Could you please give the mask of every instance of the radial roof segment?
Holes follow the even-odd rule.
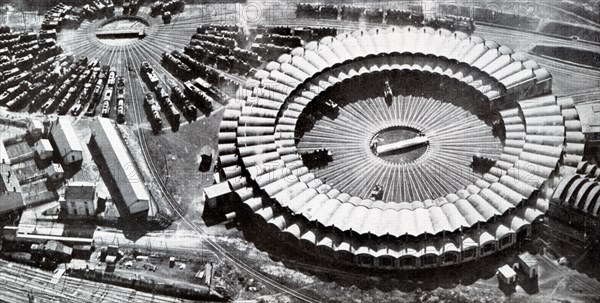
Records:
[[[268,64],[246,84],[253,92],[247,99],[232,103],[226,109],[219,135],[220,165],[229,185],[250,212],[258,215],[259,221],[284,237],[332,253],[348,253],[376,258],[387,256],[397,258],[456,253],[495,242],[498,250],[515,242],[516,234],[528,228],[546,209],[529,202],[537,198],[536,193],[551,185],[564,157],[573,157],[575,162],[583,151],[576,135],[578,119],[570,114],[573,104],[551,95],[551,75],[534,62],[504,46],[462,33],[407,26],[353,32],[310,42]],[[396,96],[390,106],[382,97],[344,105],[344,111],[335,120],[319,121],[323,131],[308,132],[299,144],[296,135],[299,119],[311,104],[326,92],[365,77],[378,77],[403,72],[443,81],[480,97],[491,112],[499,100],[511,105],[496,113],[502,121],[505,138],[496,149],[479,149],[481,155],[494,160],[491,168],[483,174],[460,175],[456,173],[459,167],[469,165],[473,152],[468,141],[495,142],[490,129],[479,125],[475,117],[454,104],[426,97]],[[373,154],[368,145],[382,130],[404,127],[424,132],[430,144],[422,155],[409,163],[392,163]],[[313,171],[305,166],[300,153],[325,147],[335,152],[331,168]],[[378,199],[368,195],[374,185],[383,185],[384,194]],[[444,165],[444,170],[433,170],[434,165]],[[564,153],[565,146],[571,146],[570,153]]]
[[[594,217],[598,217],[600,209],[600,171],[597,166],[586,162],[581,162],[577,169],[577,174],[570,175],[563,178],[557,186],[552,197],[557,203],[562,203],[567,206],[587,214]]]

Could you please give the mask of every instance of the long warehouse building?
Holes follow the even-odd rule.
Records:
[[[133,160],[114,124],[107,118],[98,117],[91,125],[92,135],[90,143],[101,152],[105,169],[104,173],[108,173],[109,180],[105,180],[109,188],[116,188],[116,193],[111,192],[122,217],[135,216],[146,216],[149,209],[149,195],[147,189]]]

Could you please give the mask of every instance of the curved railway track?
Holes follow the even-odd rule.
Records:
[[[318,302],[317,300],[279,283],[270,278],[261,272],[245,264],[243,260],[233,255],[214,240],[201,228],[185,217],[184,213],[175,199],[168,190],[164,180],[160,178],[161,174],[152,161],[146,141],[146,131],[139,127],[145,123],[144,113],[140,111],[141,107],[139,93],[147,90],[139,75],[138,68],[143,60],[149,60],[154,67],[159,70],[164,77],[159,77],[161,83],[166,90],[170,92],[170,81],[181,83],[160,65],[161,55],[164,50],[181,49],[188,42],[191,36],[191,32],[195,32],[195,26],[202,22],[210,22],[212,18],[225,16],[229,13],[224,13],[206,18],[174,18],[173,24],[165,25],[155,25],[157,31],[153,36],[146,38],[147,43],[135,43],[126,47],[120,47],[99,43],[91,43],[87,37],[80,37],[74,36],[60,42],[70,44],[79,53],[97,58],[110,65],[116,64],[121,72],[126,78],[132,98],[130,109],[132,109],[135,122],[138,126],[135,131],[140,144],[142,154],[155,181],[159,186],[159,190],[177,215],[193,230],[203,238],[212,250],[238,267],[252,277],[263,282],[267,286],[306,302]],[[284,24],[294,26],[334,26],[340,30],[346,30],[367,29],[385,26],[385,24],[362,23],[332,20],[325,20],[321,22],[309,22],[305,19],[286,19]],[[245,82],[245,78],[218,71],[225,77],[240,84]],[[482,33],[490,32],[496,35],[507,34],[496,31],[490,30],[483,27]],[[521,39],[528,39],[532,34],[519,34],[512,36]],[[551,41],[564,44],[563,40],[555,39]],[[142,9],[139,14],[148,14],[147,10]],[[278,24],[278,20],[274,20],[273,24]]]
[[[159,78],[160,84],[170,93],[170,82],[182,83],[173,76],[160,64],[162,52],[175,49],[181,49],[188,43],[198,24],[205,22],[210,22],[211,18],[225,17],[232,12],[223,12],[223,14],[200,18],[174,19],[173,24],[165,25],[155,25],[156,31],[152,36],[144,38],[141,43],[132,43],[128,45],[119,46],[104,44],[94,39],[90,42],[89,35],[74,35],[59,41],[60,45],[65,45],[76,54],[85,55],[90,58],[98,58],[102,63],[117,67],[118,74],[125,75],[132,101],[129,107],[133,114],[134,122],[137,126],[135,132],[140,144],[141,152],[154,180],[159,186],[160,191],[176,213],[189,227],[205,239],[211,249],[223,258],[228,260],[252,277],[279,292],[285,293],[302,301],[309,302],[319,302],[295,290],[278,283],[262,273],[245,264],[242,260],[230,253],[207,235],[202,229],[186,218],[176,200],[166,188],[164,181],[160,178],[161,174],[152,161],[146,141],[146,132],[141,126],[147,124],[139,97],[149,91],[141,79],[138,69],[142,61],[147,60],[161,74]],[[219,71],[226,78],[239,84],[245,82],[244,78]],[[91,23],[85,23],[80,30],[85,31],[89,29]],[[140,11],[139,15],[145,16],[146,11]]]
[[[161,174],[152,161],[146,141],[146,133],[138,128],[136,131],[144,159],[148,166],[152,174],[154,179],[159,186],[160,190],[172,208],[181,219],[193,230],[203,237],[206,241],[210,248],[235,265],[254,278],[261,281],[266,285],[281,292],[284,292],[300,300],[307,302],[318,302],[318,301],[295,290],[285,286],[273,280],[257,270],[247,265],[240,259],[235,256],[222,247],[215,241],[209,237],[207,233],[196,225],[190,220],[186,218],[185,214],[180,207],[176,200],[166,188],[165,182],[159,177]],[[134,47],[126,52],[134,52],[139,56],[127,56],[127,64],[138,67],[141,63],[142,54],[148,54],[148,50],[144,50]],[[131,74],[127,74],[130,91],[135,92],[132,83],[137,82],[142,89],[145,85],[141,80],[139,73],[136,68],[134,74],[136,78],[131,78]],[[143,119],[143,113],[139,113],[139,106],[133,106],[134,116],[138,125]],[[159,77],[161,82],[165,84],[165,80]],[[139,102],[135,99],[134,102]]]

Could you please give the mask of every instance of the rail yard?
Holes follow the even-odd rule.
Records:
[[[0,238],[0,301],[5,302],[526,302],[597,302],[600,298],[599,242],[600,230],[600,72],[600,27],[597,6],[561,1],[553,4],[410,2],[380,1],[317,3],[250,1],[143,0],[35,1],[10,0],[0,5]]]

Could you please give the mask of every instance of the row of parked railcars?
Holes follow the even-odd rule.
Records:
[[[178,131],[180,124],[180,119],[181,113],[173,103],[170,98],[170,96],[165,89],[161,85],[153,67],[146,61],[142,62],[140,72],[142,73],[142,77],[150,90],[154,93],[156,97],[152,96],[152,93],[149,93],[144,96],[144,103],[147,116],[154,132],[156,135],[162,128],[162,121],[160,117],[160,110],[164,113],[171,125],[173,131]]]
[[[455,4],[439,4],[439,10],[432,16],[426,17],[420,4],[408,4],[402,9],[389,9],[385,10],[377,8],[372,8],[354,5],[343,5],[339,8],[337,5],[317,3],[299,3],[296,7],[296,16],[299,18],[311,18],[340,20],[357,22],[362,20],[372,23],[384,23],[392,25],[403,25],[426,26],[437,28],[445,28],[452,31],[458,30],[470,33],[474,32],[474,26],[473,21],[496,22],[503,24],[508,22],[501,20],[514,20],[513,24],[508,26],[520,26],[525,23],[529,24],[533,21],[530,18],[520,17],[516,14],[508,14],[497,11],[488,10],[474,7],[472,14],[470,9],[465,13],[463,8]],[[512,15],[512,19],[508,17],[504,19],[498,16]]]

